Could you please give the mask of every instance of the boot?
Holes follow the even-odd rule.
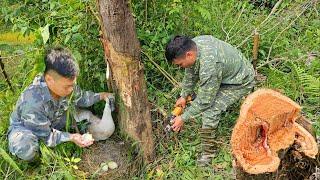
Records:
[[[197,162],[199,166],[205,166],[210,165],[211,161],[215,156],[216,150],[216,146],[213,142],[214,138],[215,138],[214,133],[214,128],[202,128],[199,130],[199,134],[201,139],[201,144],[202,152],[198,159],[197,158]]]

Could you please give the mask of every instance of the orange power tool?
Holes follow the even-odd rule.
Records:
[[[172,130],[171,125],[174,124],[174,118],[181,115],[182,114],[184,109],[182,108],[184,107],[179,106],[177,107],[175,107],[171,113],[171,115],[167,118],[167,122],[168,122],[170,123],[166,125],[164,130],[166,131],[164,132],[171,132]],[[188,95],[186,98],[186,103],[188,104],[194,100],[196,96],[195,95],[195,94],[191,95]]]

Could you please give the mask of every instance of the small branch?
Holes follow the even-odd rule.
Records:
[[[246,6],[243,6],[239,15],[236,21],[230,29],[227,34],[227,36],[226,40],[230,39],[229,36],[229,35],[233,29],[237,24],[239,22],[240,18],[242,15],[244,11],[244,7]]]
[[[308,4],[307,4],[304,10],[298,14],[298,16],[285,28],[279,33],[272,43],[269,50],[267,58],[267,63],[269,59],[271,54],[272,50],[274,44],[282,34],[284,32],[291,27],[294,22],[298,19],[299,19],[302,14],[309,8]]]
[[[29,53],[33,52],[40,49],[36,48],[34,48],[28,51],[13,55],[9,56],[5,56],[4,58],[3,56],[0,58],[5,59],[11,59],[15,57],[17,57],[28,54]]]
[[[221,24],[222,31],[226,34],[226,39],[225,40],[229,39],[229,35],[224,28],[224,26],[223,25],[225,20],[227,16],[226,16],[222,19]],[[230,14],[231,10],[231,8],[226,14],[226,15]]]
[[[279,0],[275,5],[272,10],[267,17],[268,18],[266,18],[258,25],[256,29],[258,29],[268,21],[272,14],[273,15],[275,13],[282,2],[282,0]],[[248,41],[248,39],[254,34],[252,33],[244,39],[237,47],[237,48],[241,47],[244,43]]]
[[[16,54],[11,56],[1,57],[3,59],[10,59],[14,57],[18,57],[24,55],[26,53],[22,53],[20,54]]]
[[[147,5],[148,0],[145,0],[145,22],[147,22],[147,13],[148,3]]]
[[[151,58],[146,52],[142,51],[141,52],[148,57],[149,61],[151,61],[157,68],[158,69],[159,69],[162,74],[175,86],[180,87],[179,81],[178,83],[168,72],[167,72],[160,66],[155,62],[151,59]]]
[[[102,22],[101,24],[101,20],[97,14],[89,4],[88,7],[89,5],[89,9],[98,22],[98,23],[101,27]],[[98,1],[95,3],[98,4]]]
[[[224,25],[224,20],[226,19],[223,19],[221,23],[221,27],[222,31],[226,34],[225,42],[226,41],[229,39],[229,35],[224,28],[223,23]]]
[[[6,174],[4,180],[7,180],[9,178],[10,174],[9,175],[10,169],[10,165],[8,165],[7,168]]]
[[[234,37],[240,36],[239,33],[245,29],[248,29],[248,25],[252,23],[251,21],[247,21],[246,24],[245,24],[234,33],[234,35],[233,35],[228,39],[232,39]]]
[[[269,20],[270,16],[274,14],[275,13],[282,2],[282,0],[279,0],[272,9],[268,16],[267,17],[259,26],[263,25],[265,23]]]
[[[4,63],[2,62],[2,58],[0,54],[0,64],[1,70],[7,83],[9,86],[11,91],[14,92],[14,90],[7,74],[5,70]]]
[[[256,69],[259,69],[264,66],[271,63],[279,61],[285,59],[283,58],[275,58],[275,59],[268,61],[267,61],[264,63],[258,66]]]

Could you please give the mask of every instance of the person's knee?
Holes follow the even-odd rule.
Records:
[[[219,110],[212,109],[211,110],[207,112],[207,113],[202,116],[202,128],[216,128],[218,125],[220,118],[221,110],[217,109]]]
[[[212,121],[208,122],[203,122],[202,124],[202,128],[205,129],[216,129],[218,125],[219,121]]]
[[[15,132],[10,134],[9,137],[9,149],[11,153],[15,155],[19,158],[23,160],[30,161],[34,160],[34,158],[38,155],[39,147],[38,140],[36,136],[30,131],[18,131],[20,132]]]

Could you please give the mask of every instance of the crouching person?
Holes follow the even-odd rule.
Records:
[[[184,36],[176,36],[170,41],[166,47],[166,59],[170,62],[185,69],[185,74],[182,85],[181,97],[177,100],[175,105],[185,108],[186,104],[186,97],[196,92],[197,98],[192,102],[190,106],[185,109],[182,115],[175,118],[172,127],[174,131],[179,131],[183,125],[193,118],[198,117],[202,117],[202,127],[199,131],[201,141],[202,153],[198,159],[198,164],[202,166],[210,164],[212,159],[215,155],[217,148],[214,144],[215,132],[219,122],[221,113],[233,104],[237,102],[251,91],[254,85],[254,70],[252,65],[244,56],[241,52],[227,43],[208,35],[191,38]],[[196,88],[198,84],[198,91]]]
[[[60,48],[53,48],[48,51],[44,59],[46,67],[43,74],[36,77],[33,82],[20,96],[16,104],[15,110],[11,113],[8,135],[9,147],[9,151],[21,159],[28,161],[32,161],[35,157],[39,155],[39,140],[43,140],[48,147],[53,147],[63,142],[71,141],[81,147],[86,147],[92,145],[94,140],[84,140],[81,134],[76,133],[72,134],[64,131],[66,126],[67,110],[72,106],[76,109],[83,107],[88,107],[101,100],[108,99],[113,95],[105,92],[99,93],[95,93],[88,91],[82,91],[76,84],[76,80],[79,72],[78,67],[72,55],[67,50]]]

